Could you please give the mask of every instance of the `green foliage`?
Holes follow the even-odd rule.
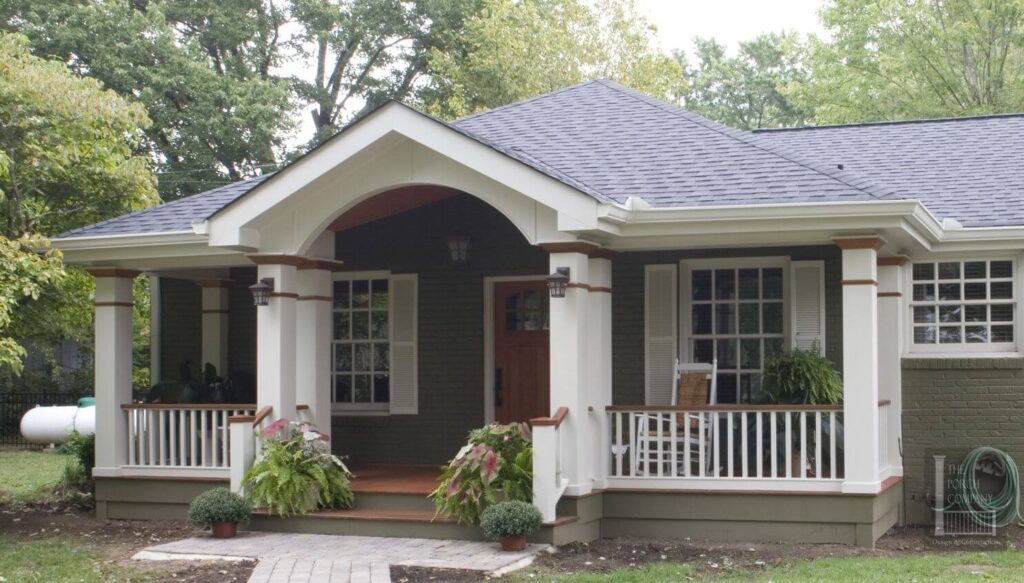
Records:
[[[0,280],[0,370],[6,369],[18,375],[21,371],[25,350],[11,334],[11,326],[17,311],[29,301],[38,299],[45,289],[58,284],[63,280],[64,274],[59,252],[49,250],[47,241],[41,237],[31,237],[25,236],[18,239],[8,239],[0,234],[0,273],[4,273]]]
[[[351,474],[341,460],[330,452],[330,442],[310,424],[290,423],[282,419],[271,424],[261,435],[263,446],[263,457],[258,460],[245,476],[249,497],[256,506],[264,507],[280,515],[302,514],[318,509],[350,508],[354,497],[350,482]]]
[[[775,402],[786,403],[827,404],[836,404],[841,402],[843,397],[843,385],[841,377],[830,361],[819,353],[817,349],[807,351],[796,350],[771,356],[765,363],[763,380],[764,390]]]
[[[1022,111],[1024,107],[1024,0],[832,0],[819,12],[830,38],[812,40],[809,64],[812,73],[808,81],[792,86],[792,96],[798,103],[816,105],[818,123],[848,123],[882,120],[942,117]]]
[[[740,43],[738,55],[732,58],[726,54],[726,47],[712,39],[696,39],[694,61],[691,65],[680,51],[675,56],[686,69],[686,77],[689,83],[683,104],[687,109],[733,127],[747,129],[807,125],[813,118],[813,106],[798,107],[783,93],[789,85],[807,80],[807,71],[803,65],[804,53],[802,45],[795,34],[762,34],[752,40]]]
[[[213,524],[222,522],[237,523],[248,523],[251,512],[251,506],[248,500],[226,488],[220,487],[205,491],[192,500],[188,513],[188,520],[196,526],[207,528]]]
[[[539,511],[533,504],[522,501],[501,501],[487,508],[481,516],[480,523],[485,535],[492,539],[498,539],[502,537],[510,537],[529,536],[538,530],[542,521],[542,517]]]
[[[16,505],[45,503],[55,501],[55,487],[59,486],[64,470],[69,463],[75,463],[74,459],[69,456],[49,451],[0,450],[0,505],[12,503]]]
[[[61,452],[65,454],[73,456],[82,469],[89,474],[95,465],[95,435],[85,435],[73,430],[68,440],[61,447]]]
[[[542,94],[591,79],[608,77],[641,91],[665,99],[680,91],[684,84],[681,66],[670,57],[658,51],[654,45],[654,27],[637,13],[631,0],[601,0],[591,3],[580,0],[482,0],[479,11],[465,19],[460,36],[443,47],[433,47],[429,56],[430,83],[418,94],[418,101],[427,111],[443,118],[456,118]]]
[[[489,506],[497,502],[500,496],[507,500],[532,501],[532,447],[529,427],[524,423],[513,423],[508,425],[492,424],[470,432],[467,443],[443,469],[439,486],[430,496],[434,501],[437,513],[452,517],[461,523],[473,524],[479,521],[482,512]]]

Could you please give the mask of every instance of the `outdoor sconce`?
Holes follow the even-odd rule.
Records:
[[[271,293],[274,289],[274,278],[264,278],[249,287],[253,297],[254,305],[257,306],[267,306],[268,304]]]
[[[456,264],[462,264],[466,263],[468,256],[468,250],[470,242],[470,237],[462,232],[456,232],[446,237],[446,241],[450,256],[452,262]]]
[[[564,298],[568,284],[570,280],[570,269],[567,267],[558,267],[555,272],[548,276],[546,279],[551,298]]]

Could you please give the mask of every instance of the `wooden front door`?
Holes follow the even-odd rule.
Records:
[[[530,418],[549,415],[549,341],[548,292],[545,280],[535,281],[495,282],[494,345],[494,388],[495,420],[502,423],[526,421]]]

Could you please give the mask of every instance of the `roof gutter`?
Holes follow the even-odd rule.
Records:
[[[85,250],[115,248],[159,246],[172,245],[206,243],[207,239],[205,235],[197,235],[193,230],[158,233],[149,233],[93,236],[57,238],[51,240],[54,246],[62,250]]]

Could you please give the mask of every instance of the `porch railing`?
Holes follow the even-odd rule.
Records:
[[[553,416],[530,419],[533,436],[533,488],[534,504],[540,511],[544,522],[555,521],[557,504],[568,486],[568,480],[562,476],[562,459],[561,426],[569,413],[568,407],[560,407]]]
[[[121,406],[127,417],[128,458],[126,466],[130,468],[160,468],[185,470],[202,469],[228,469],[230,464],[231,440],[228,421],[229,416],[252,415],[256,409],[254,404],[127,404]]]
[[[652,406],[610,406],[606,408],[611,432],[611,456],[610,485],[677,488],[838,490],[843,476],[843,413],[841,405],[712,405],[698,408],[679,408]]]

